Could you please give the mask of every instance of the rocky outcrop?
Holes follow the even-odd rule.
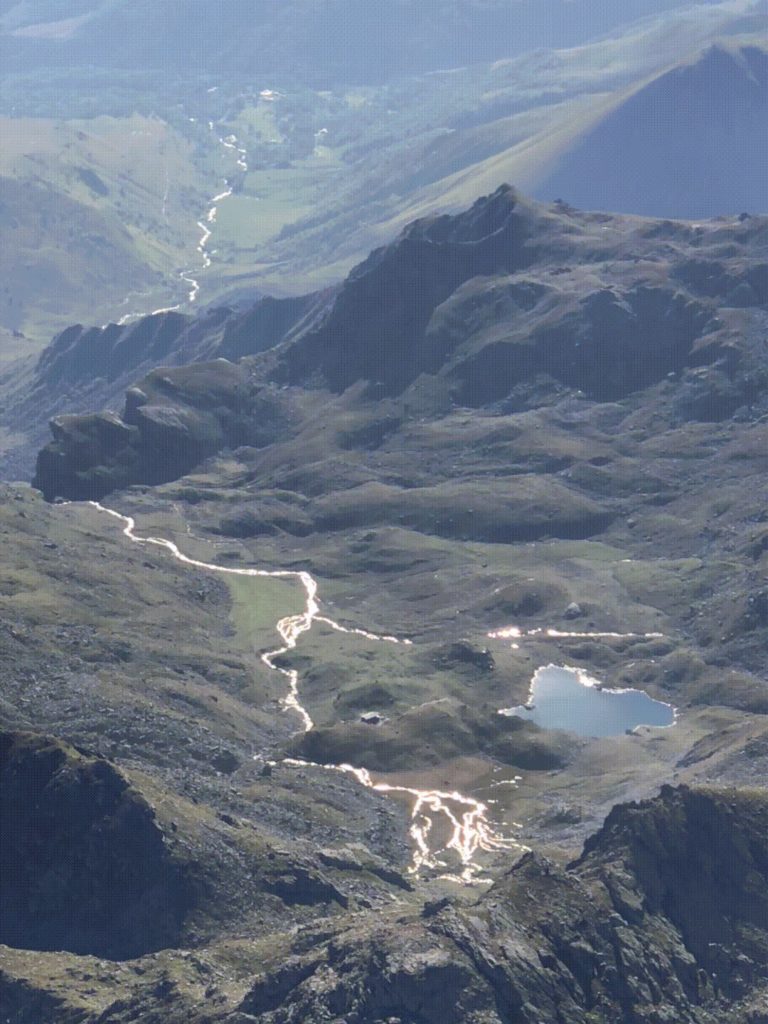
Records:
[[[114,489],[134,483],[153,484],[175,479],[223,447],[257,443],[270,435],[271,406],[268,398],[252,386],[246,369],[221,358],[213,362],[156,371],[127,391],[123,417],[110,413],[62,417],[52,420],[53,441],[40,452],[33,484],[48,498],[97,499]]]
[[[734,288],[702,289],[690,269],[707,258],[688,226],[669,223],[670,245],[660,225],[607,215],[581,214],[562,205],[552,209],[524,200],[513,188],[503,186],[459,215],[425,218],[407,227],[398,239],[355,268],[329,304],[325,315],[280,347],[275,376],[293,383],[318,380],[337,392],[360,380],[368,380],[370,396],[397,395],[426,375],[444,377],[457,403],[478,407],[502,400],[519,386],[543,376],[598,400],[616,400],[694,365],[711,364],[723,357],[722,320],[715,319],[716,298],[724,305],[732,301]],[[749,285],[738,306],[760,305],[762,274],[753,266],[747,275],[732,258],[722,272]],[[659,266],[669,268],[678,280],[671,285]],[[736,227],[729,228],[733,243],[744,240]]]
[[[339,391],[360,379],[367,379],[386,394],[400,391],[423,372],[436,372],[445,360],[445,353],[438,345],[425,345],[425,334],[432,312],[469,278],[505,269],[511,271],[528,266],[535,259],[532,244],[537,216],[507,185],[493,195],[477,201],[469,211],[456,217],[445,216],[423,219],[409,226],[395,243],[376,251],[350,274],[324,321],[284,352],[283,371],[289,381],[296,382],[318,372],[332,390]]]
[[[267,297],[244,305],[211,307],[196,317],[171,311],[152,314],[123,324],[110,323],[100,327],[71,326],[58,334],[44,350],[22,385],[11,376],[1,382],[4,408],[0,409],[0,422],[12,428],[17,444],[0,455],[0,470],[7,478],[26,478],[51,420],[100,408],[117,408],[127,387],[157,367],[177,367],[195,362],[209,362],[222,357],[233,361],[262,352],[280,342],[294,330],[306,327],[326,306],[328,295],[314,294],[282,299]]]
[[[108,761],[88,755],[57,741],[27,733],[1,733],[0,738],[0,803],[2,807],[3,839],[0,848],[0,943],[29,949],[70,951],[116,958],[132,957],[176,943],[193,897],[193,887],[186,869],[171,856],[150,805]]]
[[[99,380],[107,384],[123,381],[126,374],[134,376],[160,365],[167,366],[224,357],[232,360],[259,352],[276,344],[313,309],[321,297],[312,294],[298,298],[278,299],[266,297],[241,310],[225,306],[210,308],[199,316],[191,316],[172,311],[145,316],[126,324],[111,323],[103,327],[72,326],[61,332],[42,353],[35,370],[35,385],[38,390],[68,389],[86,386]]]
[[[600,832],[588,840],[582,856],[575,866],[581,872],[608,877],[612,898],[620,913],[623,903],[638,920],[653,914],[664,915],[679,930],[686,947],[700,965],[719,976],[719,986],[735,995],[752,977],[764,972],[768,959],[768,801],[763,790],[730,791],[664,787],[658,800],[614,808]],[[624,866],[619,874],[614,867],[606,876],[605,865],[620,860]]]
[[[651,385],[667,375],[679,373],[690,360],[694,343],[707,332],[713,313],[705,304],[668,287],[639,284],[629,288],[616,284],[585,291],[582,276],[577,271],[542,290],[540,300],[529,310],[520,310],[505,332],[492,331],[491,304],[503,288],[495,280],[484,287],[473,282],[472,291],[475,303],[482,294],[487,316],[478,323],[477,336],[464,345],[464,357],[452,368],[451,375],[459,383],[458,396],[463,405],[482,406],[505,398],[515,386],[544,374],[599,401],[617,400]],[[469,297],[458,294],[452,300],[454,306]],[[442,311],[437,311],[431,329],[438,332],[438,317]]]
[[[355,929],[336,938],[328,950],[328,959],[315,957],[297,958],[257,981],[243,1002],[242,1010],[260,1020],[287,1021],[291,1013],[296,1020],[343,1020],[349,1024],[372,1024],[376,1021],[417,1021],[421,1024],[478,1024],[499,1019],[487,1016],[494,1003],[493,994],[468,957],[459,955],[449,940],[432,935],[418,928],[403,928],[399,935],[391,928],[381,927],[373,930]]]

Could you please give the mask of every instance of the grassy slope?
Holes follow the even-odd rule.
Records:
[[[322,148],[332,161],[324,168],[317,156],[293,160],[291,168],[248,177],[245,190],[260,197],[263,215],[238,224],[238,245],[244,249],[258,245],[257,267],[249,266],[243,252],[230,252],[232,276],[252,275],[266,290],[298,292],[333,283],[374,246],[382,244],[413,218],[441,210],[456,210],[506,181],[530,191],[543,181],[559,157],[650,80],[736,24],[737,5],[683,11],[671,17],[649,18],[621,34],[576,49],[537,54],[389,85],[386,89],[356,89],[335,97],[347,106],[346,113],[316,96],[315,128],[329,126]],[[287,210],[283,204],[287,188],[292,199]],[[280,102],[270,106],[280,117]]]
[[[648,20],[601,41],[570,50],[544,52],[370,88],[341,88],[319,93],[290,83],[274,103],[258,97],[261,86],[278,87],[279,81],[249,82],[247,87],[223,84],[211,95],[202,84],[185,97],[184,113],[173,107],[185,136],[152,116],[58,122],[37,118],[7,120],[1,127],[6,144],[0,158],[0,176],[22,184],[43,183],[60,223],[53,234],[36,222],[36,210],[50,201],[38,193],[19,219],[35,237],[2,230],[6,294],[0,291],[0,322],[41,341],[73,319],[88,322],[174,303],[185,296],[177,275],[179,268],[200,266],[197,221],[224,176],[234,178],[237,195],[220,205],[209,248],[216,251],[213,265],[201,276],[201,301],[209,301],[244,283],[276,294],[299,293],[335,282],[373,247],[389,240],[408,220],[439,209],[457,209],[505,180],[531,190],[559,155],[587,133],[629,91],[728,27],[743,4],[708,6]],[[232,132],[247,150],[251,173],[238,180],[232,150],[222,150],[217,137]],[[88,236],[106,238],[107,248],[92,245]],[[212,133],[206,123],[224,117]],[[76,225],[92,220],[86,233]]]
[[[120,314],[121,305],[131,292],[148,292],[147,303],[167,299],[169,288],[178,289],[174,270],[192,261],[200,232],[194,223],[203,211],[210,186],[193,164],[192,146],[161,120],[135,116],[127,119],[100,118],[90,121],[59,122],[42,119],[5,119],[0,126],[4,141],[0,162],[0,179],[6,212],[0,221],[1,258],[4,290],[0,300],[0,318],[34,340],[49,340],[52,332],[80,318],[87,322]]]

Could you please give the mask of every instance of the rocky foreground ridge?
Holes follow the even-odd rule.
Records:
[[[13,852],[28,865],[23,883],[15,870],[3,873],[3,907],[26,900],[25,928],[34,927],[41,914],[62,914],[54,945],[60,949],[101,954],[102,958],[4,950],[0,986],[5,1014],[16,1024],[53,1020],[81,1024],[146,1020],[280,1024],[299,1020],[353,1024],[466,1024],[532,1024],[553,1019],[568,1024],[742,1021],[757,1024],[765,1020],[768,935],[768,801],[763,791],[666,787],[654,801],[617,806],[575,862],[563,868],[539,854],[526,854],[481,895],[469,901],[447,897],[421,903],[401,899],[373,913],[357,903],[348,913],[249,942],[227,939],[243,925],[234,918],[219,939],[188,952],[170,951],[136,959],[136,949],[115,946],[121,930],[112,931],[109,948],[100,945],[86,907],[98,907],[98,880],[124,877],[113,858],[124,857],[133,871],[123,892],[113,889],[108,903],[117,923],[168,903],[175,917],[151,915],[146,924],[155,931],[174,918],[177,928],[193,904],[216,899],[198,880],[195,894],[170,846],[183,846],[184,833],[162,835],[147,807],[106,761],[91,761],[42,739],[18,735],[3,737],[2,794],[4,806],[17,798],[35,760],[48,766],[36,781],[46,812],[34,821],[26,821]],[[293,869],[294,891],[276,889],[283,900],[348,905],[342,871],[367,869],[352,851],[326,858],[340,888]],[[54,830],[64,836],[61,857],[84,869],[95,858],[90,880],[35,872],[36,849]],[[103,785],[112,776],[134,808],[131,812],[105,797]],[[71,916],[59,901],[79,897],[80,911]],[[3,926],[3,939],[17,938],[13,914]],[[15,945],[42,948],[28,931]],[[141,865],[128,854],[137,844],[146,851]],[[90,834],[75,827],[84,815],[93,821]],[[74,790],[88,774],[94,781],[88,790]],[[132,827],[143,814],[149,834]],[[64,782],[67,762],[74,770]]]

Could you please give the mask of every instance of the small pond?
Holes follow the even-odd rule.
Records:
[[[640,725],[662,727],[673,725],[675,721],[675,710],[671,705],[652,699],[643,691],[631,689],[611,690],[579,670],[554,666],[546,666],[538,670],[534,675],[528,704],[501,710],[501,714],[518,716],[534,722],[543,728],[567,730],[584,736],[597,737],[620,735]]]

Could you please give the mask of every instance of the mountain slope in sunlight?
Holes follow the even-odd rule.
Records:
[[[748,43],[718,42],[620,92],[588,93],[507,118],[501,118],[437,140],[424,164],[432,181],[412,191],[389,227],[393,228],[436,208],[459,209],[467,197],[511,180],[541,201],[560,199],[579,208],[689,219],[768,210],[768,177],[764,173],[768,152],[768,51],[752,38]],[[464,140],[470,141],[469,152],[495,148],[491,154],[442,177],[440,167],[449,169]]]

